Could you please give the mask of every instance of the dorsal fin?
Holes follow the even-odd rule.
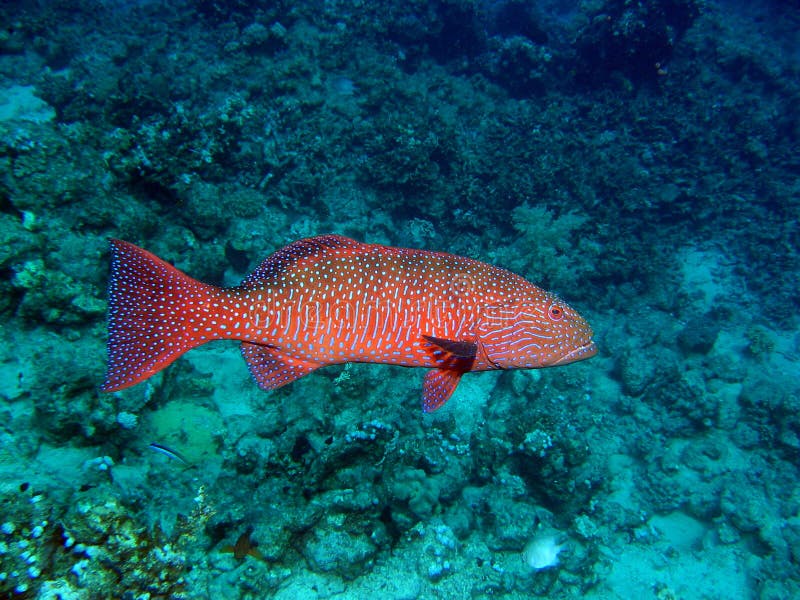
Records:
[[[322,235],[296,241],[274,252],[243,280],[242,286],[245,287],[275,280],[301,260],[314,256],[322,256],[333,250],[345,248],[356,248],[364,245],[355,240],[339,235]]]

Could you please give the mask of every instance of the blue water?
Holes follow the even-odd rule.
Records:
[[[800,598],[800,543],[798,323],[800,16],[796,2],[661,1],[345,2],[5,2],[0,8],[0,542],[0,597],[5,598],[470,598]],[[153,378],[121,392],[100,393],[105,365],[109,237],[130,240],[211,285],[236,285],[269,254],[296,239],[334,232],[367,242],[453,252],[507,268],[561,296],[593,325],[599,353],[589,360],[552,369],[467,374],[444,408],[426,415],[419,404],[424,370],[367,364],[331,365],[274,392],[253,384],[236,343],[216,342],[191,351]]]

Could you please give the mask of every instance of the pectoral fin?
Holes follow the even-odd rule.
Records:
[[[477,343],[470,341],[444,339],[426,335],[421,336],[429,343],[435,347],[434,353],[440,353],[443,357],[447,356],[453,359],[468,360],[474,360],[477,353]]]
[[[428,372],[424,380],[422,405],[425,412],[433,412],[439,408],[451,397],[457,386],[463,373],[462,371],[458,371],[446,369],[435,369]]]

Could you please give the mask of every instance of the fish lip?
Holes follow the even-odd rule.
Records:
[[[564,364],[578,360],[589,358],[597,353],[597,347],[594,341],[590,341],[574,349],[554,362],[553,364],[556,365]]]

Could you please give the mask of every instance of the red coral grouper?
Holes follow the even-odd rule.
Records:
[[[238,340],[251,373],[262,389],[275,389],[326,365],[349,362],[367,362],[431,368],[424,381],[423,406],[426,412],[436,410],[451,396],[464,372],[500,369],[545,367],[564,364],[591,357],[596,353],[592,330],[584,319],[560,299],[506,270],[451,254],[360,243],[346,237],[327,235],[297,241],[275,252],[237,287],[224,289],[198,282],[152,254],[126,241],[112,240],[113,255],[109,288],[109,363],[103,391],[114,391],[129,387],[155,374],[188,350],[211,340],[227,339]]]

